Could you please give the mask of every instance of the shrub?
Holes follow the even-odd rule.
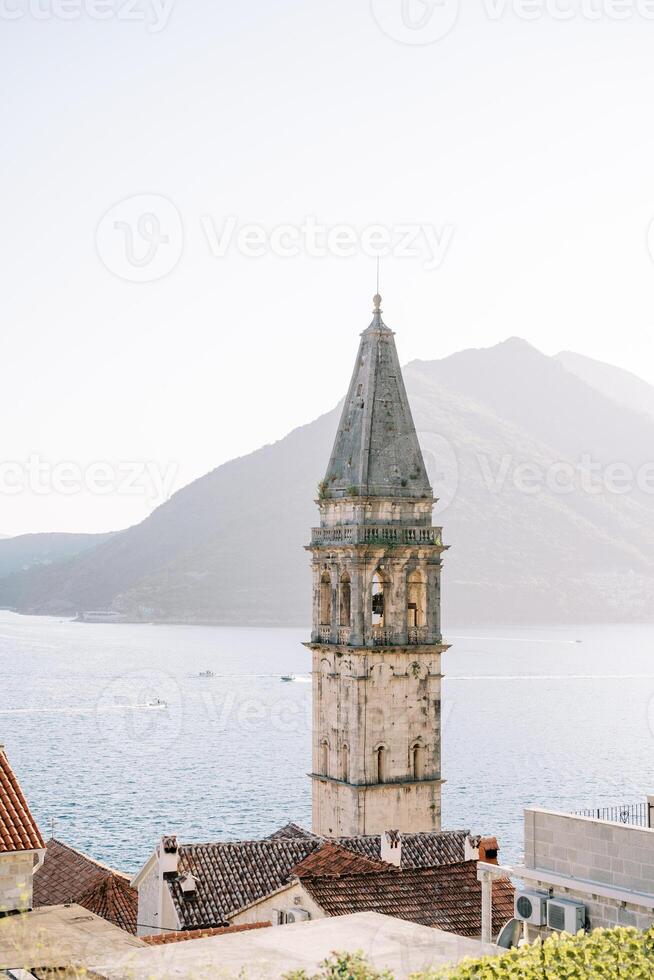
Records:
[[[641,933],[632,928],[598,929],[587,935],[581,933],[574,937],[562,934],[508,952],[500,956],[464,961],[457,966],[441,967],[413,975],[411,980],[588,980],[596,978],[604,980],[645,980],[654,977],[654,926],[647,932]],[[301,971],[287,976],[290,980],[393,980],[389,972],[379,972],[370,966],[361,953],[353,954],[335,954],[321,965],[319,972],[312,977]]]

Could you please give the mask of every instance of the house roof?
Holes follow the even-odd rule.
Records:
[[[183,930],[211,927],[226,924],[229,914],[273,892],[287,881],[293,868],[321,845],[319,838],[301,839],[284,838],[272,840],[196,845],[181,845],[179,849],[179,875],[190,871],[196,880],[196,893],[186,897],[182,891],[179,878],[168,882],[172,898]]]
[[[298,866],[328,843],[325,839],[293,825],[288,825],[268,838],[260,841],[226,842],[179,846],[179,876],[190,871],[196,880],[196,892],[191,895],[184,895],[179,878],[167,882],[182,930],[216,927],[226,923],[230,915],[283,887],[295,873]],[[402,867],[407,869],[460,862],[464,860],[467,831],[402,835]],[[381,863],[381,838],[377,836],[339,838],[330,843],[373,862]],[[290,832],[292,836],[280,836]]]
[[[17,779],[11,768],[4,747],[0,746],[0,853],[40,849],[45,846],[41,834],[28,806]]]
[[[216,936],[222,936],[264,928],[271,928],[272,922],[258,922],[235,925],[180,932],[169,932],[158,935],[144,936],[143,940],[147,945],[154,946],[165,945],[189,940],[209,938]]]
[[[393,333],[383,321],[380,306],[382,297],[376,296],[372,323],[362,334],[354,369],[331,456],[323,484],[323,494],[325,498],[341,497],[356,490],[357,496],[432,497],[432,491],[421,451],[404,384]]]
[[[295,838],[300,839],[314,839],[316,835],[302,827],[294,823],[290,822],[266,838],[270,840]]]
[[[53,838],[47,842],[45,859],[42,867],[35,873],[33,881],[33,904],[35,908],[73,903],[79,904],[129,932],[136,933],[137,891],[130,886],[129,876],[89,857],[83,853]]]
[[[475,847],[483,838],[471,835],[468,830],[417,833],[402,833],[400,837],[402,846],[402,868],[411,868],[463,862],[466,858],[466,839]],[[362,836],[334,838],[332,842],[376,861],[381,861],[381,835],[367,835]],[[298,838],[317,841],[323,843],[328,839],[322,838],[303,828],[291,823],[281,828],[266,839]]]
[[[328,916],[338,916],[367,911],[373,911],[468,937],[479,937],[481,930],[481,885],[477,878],[477,861],[470,861],[452,865],[399,871],[386,871],[375,874],[352,874],[339,877],[326,876],[302,878],[302,886]],[[508,881],[500,880],[493,884],[493,934],[497,933],[514,914],[514,889]]]
[[[369,874],[391,869],[392,866],[384,862],[373,860],[337,844],[327,842],[292,869],[292,875],[299,878],[319,876],[336,876],[348,874]]]
[[[125,876],[113,872],[108,874],[80,897],[77,903],[88,910],[130,933],[136,935],[137,927],[138,893],[130,886],[129,881]]]
[[[91,858],[80,851],[52,837],[46,844],[46,853],[43,865],[34,875],[34,907],[74,903],[86,892],[90,890],[110,874],[114,874],[129,880],[128,876]]]

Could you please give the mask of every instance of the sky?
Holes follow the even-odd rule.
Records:
[[[139,521],[177,489],[227,460],[254,450],[334,407],[347,388],[360,332],[370,321],[379,251],[386,323],[395,328],[401,361],[440,358],[464,348],[490,346],[517,334],[548,354],[568,349],[627,368],[653,384],[654,200],[654,0],[348,0],[227,3],[216,0],[0,0],[0,49],[2,160],[2,334],[0,533],[112,531]]]

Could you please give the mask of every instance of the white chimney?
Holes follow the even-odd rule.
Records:
[[[179,880],[182,891],[185,897],[191,897],[195,895],[197,891],[197,883],[195,877],[190,873],[184,873]]]
[[[176,876],[178,872],[179,854],[176,836],[167,835],[162,837],[161,841],[158,848],[159,866],[159,870],[161,878],[168,878]]]
[[[474,839],[469,835],[465,839],[465,846],[464,859],[466,862],[471,861],[478,861],[480,857],[480,852],[479,848],[480,838],[478,837]]]
[[[381,860],[397,867],[401,869],[402,863],[402,841],[399,831],[393,830],[384,832],[381,836]]]

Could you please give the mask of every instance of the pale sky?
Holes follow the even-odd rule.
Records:
[[[111,530],[141,520],[160,498],[225,461],[276,439],[334,406],[347,387],[360,331],[368,325],[376,281],[369,228],[380,225],[396,246],[381,263],[385,321],[396,330],[401,360],[440,358],[462,348],[488,346],[517,334],[549,354],[566,348],[628,368],[654,384],[654,264],[648,250],[648,228],[654,216],[654,2],[635,0],[543,0],[540,19],[524,19],[540,0],[465,0],[457,14],[456,0],[349,0],[228,3],[206,0],[0,0],[3,166],[0,265],[3,271],[0,532]],[[125,478],[137,465],[162,474],[149,495],[126,492]],[[311,242],[306,222],[347,228],[329,247]],[[396,247],[408,227],[420,231],[420,254],[405,257]],[[248,224],[261,230],[238,245],[238,233]],[[60,491],[65,463],[69,492]]]

